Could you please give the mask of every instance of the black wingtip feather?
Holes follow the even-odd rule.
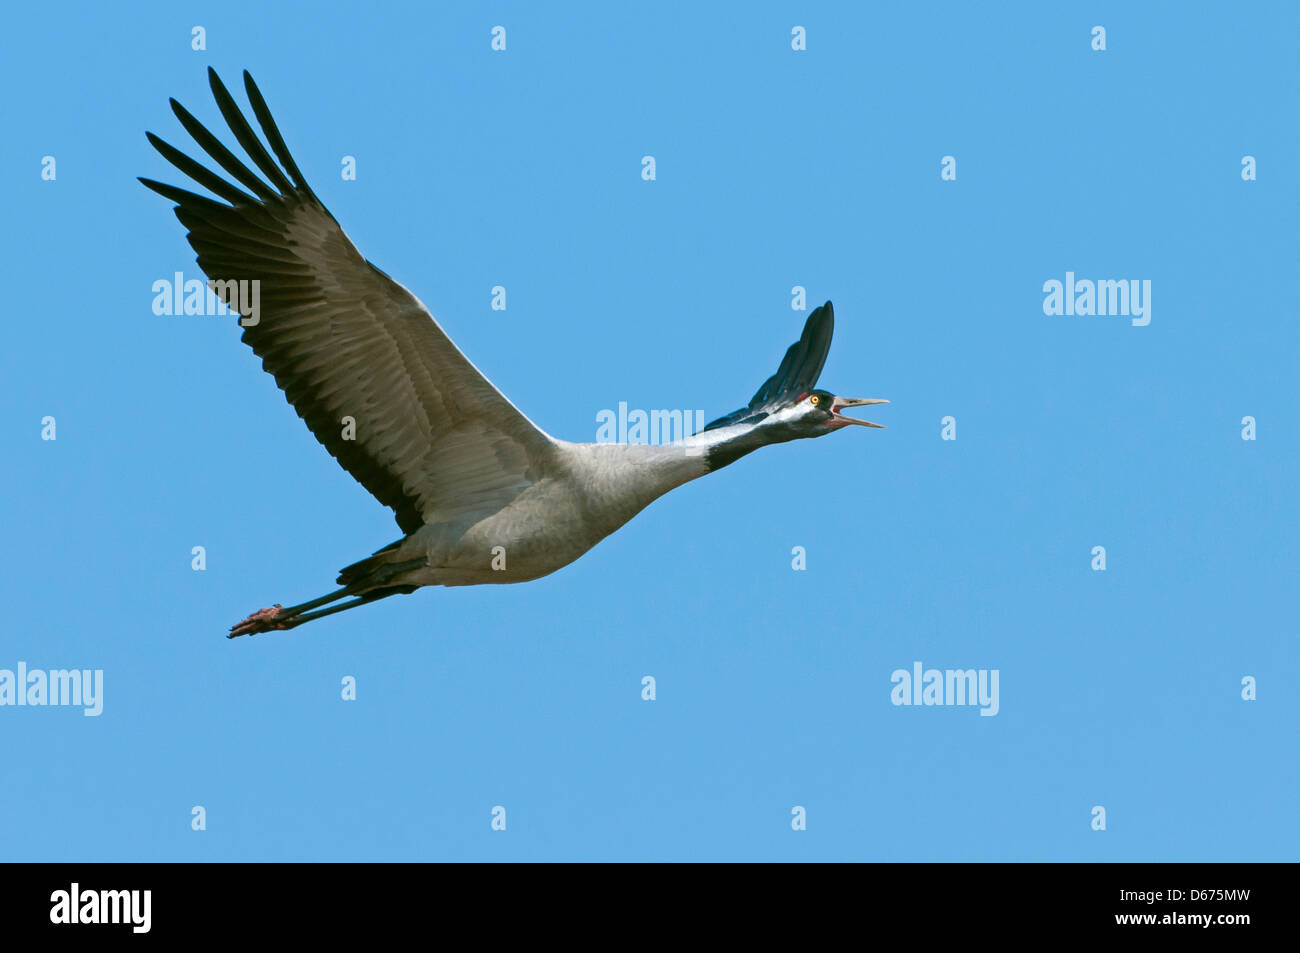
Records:
[[[227,148],[200,122],[179,103],[172,99],[173,111],[182,125],[200,147],[229,174],[263,201],[271,201],[281,198],[280,194],[260,179],[236,156]]]
[[[226,123],[257,169],[270,181],[269,185],[223,144],[173,96],[167,99],[171,110],[189,134],[210,158],[252,195],[247,194],[153,134],[147,134],[152,145],[181,171],[204,187],[235,205],[253,205],[276,202],[294,193],[324,209],[292,157],[260,91],[248,70],[243,71],[244,83],[250,104],[275,158],[267,150],[214,68],[209,66],[207,70],[210,88]]]
[[[136,178],[147,188],[181,206],[194,209],[201,208],[209,210],[227,210],[231,207],[189,191],[144,177]]]
[[[147,131],[148,141],[163,157],[183,173],[208,190],[234,204],[255,202],[254,197],[238,189],[159,137]]]
[[[210,85],[219,108],[233,134],[260,170],[282,194],[287,194],[295,188],[281,169],[275,164],[224,84],[214,70],[210,77]]]
[[[246,94],[255,116],[273,152],[298,189],[315,201],[320,204],[292,156],[253,77],[247,69],[243,73]]]

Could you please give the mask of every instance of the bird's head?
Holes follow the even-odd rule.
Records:
[[[711,469],[726,465],[758,447],[803,438],[820,437],[848,426],[860,426],[884,429],[882,425],[844,414],[848,408],[888,403],[883,399],[842,397],[815,386],[827,357],[833,332],[834,318],[832,304],[828,301],[809,315],[799,340],[789,347],[776,372],[763,383],[747,405],[710,423],[703,432],[718,431],[707,454]]]
[[[851,425],[884,429],[884,425],[845,415],[843,411],[847,408],[889,403],[887,400],[871,398],[851,398],[834,395],[825,390],[815,389],[798,396],[793,404],[773,415],[775,420],[793,429],[796,437],[819,437]]]

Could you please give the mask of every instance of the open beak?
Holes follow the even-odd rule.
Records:
[[[828,426],[839,427],[850,425],[857,425],[881,429],[886,429],[883,425],[856,418],[843,415],[840,411],[849,407],[864,406],[890,403],[886,399],[857,399],[835,396],[831,407],[833,417]]]

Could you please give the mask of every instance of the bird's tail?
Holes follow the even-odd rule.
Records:
[[[403,539],[389,544],[368,557],[345,567],[338,574],[337,583],[359,594],[374,589],[388,586],[393,578],[403,572],[422,567],[428,562],[423,558],[410,559],[401,557],[400,549]]]

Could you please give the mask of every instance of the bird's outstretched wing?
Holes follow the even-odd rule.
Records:
[[[394,513],[403,532],[410,533],[428,520],[450,520],[498,510],[531,484],[556,451],[556,444],[521,413],[458,350],[419,300],[363,257],[304,180],[250,74],[243,73],[247,96],[275,159],[268,152],[215,72],[209,69],[210,87],[232,134],[262,175],[253,172],[173,98],[171,108],[195,141],[242,189],[150,133],[149,141],[170,162],[224,203],[143,177],[141,183],[174,202],[202,270],[213,282],[259,281],[259,314],[243,318],[244,337],[316,437],[349,473]],[[241,303],[237,283],[213,289],[233,310]]]
[[[743,423],[755,423],[814,387],[823,368],[832,340],[834,320],[832,303],[828,302],[814,310],[807,320],[799,340],[789,347],[777,371],[761,386],[747,405],[706,425],[704,431]]]

